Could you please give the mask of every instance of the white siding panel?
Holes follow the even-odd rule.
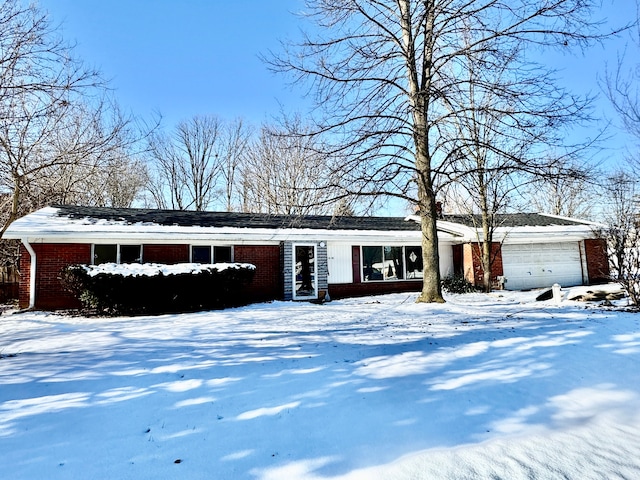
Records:
[[[343,244],[327,243],[327,250],[328,278],[328,284],[347,283],[353,283],[352,260],[352,247],[348,244]]]
[[[448,244],[439,243],[439,266],[440,274],[442,278],[453,275],[454,266],[453,261],[453,250],[452,245]]]

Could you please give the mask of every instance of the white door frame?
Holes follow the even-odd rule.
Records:
[[[317,253],[317,245],[314,243],[293,243],[292,246],[292,296],[293,300],[312,300],[318,298],[318,276]],[[309,294],[298,295],[296,286],[297,282],[297,267],[296,248],[299,247],[311,247],[313,250],[313,263],[310,265],[313,269],[311,273],[312,287],[312,292]]]

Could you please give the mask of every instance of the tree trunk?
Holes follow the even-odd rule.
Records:
[[[483,291],[486,293],[491,293],[491,243],[485,240],[482,245],[482,257],[481,261],[483,272]]]
[[[411,15],[411,2],[404,0],[398,3],[401,13],[400,21],[405,56],[409,95],[409,102],[412,108],[413,128],[413,139],[415,150],[416,181],[418,188],[418,203],[421,219],[423,270],[423,285],[421,293],[416,301],[428,303],[443,303],[440,279],[437,225],[437,214],[435,193],[433,185],[429,139],[429,121],[431,73],[434,42],[432,35],[435,15],[432,7],[423,16],[425,38],[422,47],[422,55],[417,55]],[[417,62],[420,58],[422,63],[419,69]]]
[[[483,274],[483,291],[487,293],[491,292],[491,278],[492,260],[491,256],[492,238],[492,231],[490,223],[490,215],[487,194],[487,188],[484,179],[484,173],[481,171],[480,194],[481,207],[482,236],[481,263]]]
[[[422,250],[423,262],[423,284],[421,293],[416,301],[430,303],[434,302],[439,303],[444,303],[441,287],[439,265],[439,258],[437,234],[437,218],[435,198],[427,199],[430,208],[427,212],[421,211]]]
[[[435,195],[432,184],[429,158],[427,154],[426,140],[427,136],[416,136],[416,168],[419,173],[418,182],[418,203],[420,211],[421,221],[423,269],[423,284],[421,293],[416,301],[428,303],[444,303],[441,287],[439,265],[438,237],[437,232],[437,212]]]

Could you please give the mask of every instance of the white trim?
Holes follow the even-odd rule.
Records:
[[[30,277],[29,281],[30,285],[29,292],[29,308],[32,309],[35,307],[36,293],[36,282],[37,264],[36,255],[35,251],[29,243],[29,242],[24,239],[23,238],[22,243],[26,249],[29,253],[31,258],[30,263]]]
[[[279,245],[281,241],[304,242],[311,238],[324,238],[328,241],[341,241],[355,243],[398,242],[402,244],[420,242],[422,237],[420,231],[377,231],[343,230],[285,229],[276,230],[264,229],[220,228],[200,229],[196,232],[165,232],[159,225],[158,230],[141,231],[133,228],[129,231],[69,231],[65,232],[49,230],[12,231],[4,238],[11,239],[28,238],[31,243],[89,243],[104,244],[123,243],[170,244],[183,243],[188,244],[227,243],[237,245]],[[452,236],[444,232],[439,232],[439,241],[447,243],[459,243],[463,238]]]
[[[318,278],[317,247],[317,243],[307,242],[305,243],[294,243],[291,245],[292,251],[292,300],[313,300],[318,298]],[[314,294],[310,295],[300,296],[296,295],[296,247],[312,247],[313,249],[314,262],[313,283],[313,288]]]

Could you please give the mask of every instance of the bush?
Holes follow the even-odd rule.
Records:
[[[248,264],[214,264],[210,265],[188,264],[166,266],[157,264],[131,265],[117,265],[111,264],[112,268],[102,266],[72,265],[65,268],[60,276],[66,288],[77,296],[85,307],[103,313],[118,314],[165,313],[216,309],[247,304],[247,299],[243,293],[244,287],[252,281],[256,267]]]
[[[471,293],[476,291],[476,289],[464,276],[460,275],[451,275],[442,279],[441,282],[442,290],[446,292],[456,294]]]

